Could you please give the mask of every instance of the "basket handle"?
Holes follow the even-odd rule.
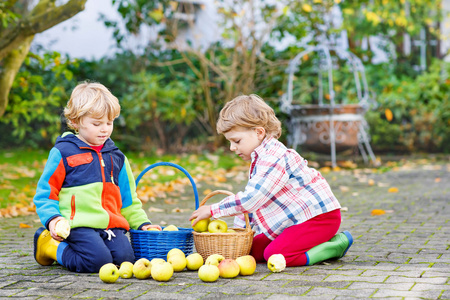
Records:
[[[168,162],[159,162],[151,165],[146,168],[140,173],[136,179],[136,188],[143,175],[146,173],[150,170],[158,166],[170,166],[175,168],[181,171],[187,176],[190,181],[193,188],[195,200],[195,209],[198,209],[199,205],[199,200],[198,191],[195,183],[191,175],[182,167],[176,164]]]
[[[234,195],[233,193],[225,190],[215,190],[206,195],[204,199],[201,201],[200,206],[203,206],[206,202],[209,199],[214,196],[218,194],[224,194],[228,196],[230,196]],[[251,231],[249,219],[247,212],[244,215],[245,218],[246,228],[247,231]]]

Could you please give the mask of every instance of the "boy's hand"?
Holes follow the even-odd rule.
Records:
[[[61,242],[64,240],[63,238],[57,235],[55,228],[56,224],[59,220],[64,219],[64,217],[60,216],[58,217],[56,217],[50,221],[49,226],[49,230],[53,239],[54,239]]]
[[[155,228],[161,231],[162,229],[160,225],[143,225],[141,229],[145,231],[145,230],[149,230],[151,228]]]
[[[199,221],[203,219],[207,219],[211,217],[210,206],[208,205],[204,205],[200,207],[197,210],[193,212],[189,220],[194,220],[194,223],[193,221],[192,226],[193,226]]]

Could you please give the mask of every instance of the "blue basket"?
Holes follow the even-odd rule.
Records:
[[[178,228],[178,231],[146,231],[130,229],[130,239],[135,255],[136,260],[142,258],[146,258],[150,260],[154,258],[161,258],[166,259],[167,254],[171,249],[176,248],[180,249],[187,255],[192,254],[194,246],[193,233],[193,228]],[[199,203],[198,192],[194,181],[190,174],[182,167],[176,164],[168,162],[159,162],[149,166],[140,173],[136,180],[136,186],[137,186],[143,175],[150,170],[158,166],[170,166],[176,168],[184,173],[189,179],[193,188],[195,199],[195,209],[199,208]]]

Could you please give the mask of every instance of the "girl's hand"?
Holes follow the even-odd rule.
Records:
[[[155,228],[161,231],[162,229],[160,225],[144,225],[141,229],[145,231],[150,229],[151,228]]]
[[[49,223],[49,230],[51,234],[51,237],[56,240],[62,242],[64,239],[61,237],[57,235],[55,228],[56,224],[59,220],[64,219],[64,217],[60,216],[52,219]]]
[[[192,227],[193,226],[199,221],[203,219],[207,219],[211,217],[210,206],[208,205],[204,205],[200,207],[195,211],[193,212],[189,220],[191,221],[194,220],[194,222],[192,223]]]

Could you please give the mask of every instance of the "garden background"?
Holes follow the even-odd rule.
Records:
[[[289,118],[280,111],[279,98],[285,93],[287,81],[286,69],[290,60],[308,45],[344,40],[346,47],[363,61],[372,98],[375,103],[365,116],[370,127],[371,145],[376,155],[407,156],[421,154],[448,154],[450,139],[449,63],[445,59],[447,52],[442,46],[448,39],[444,29],[448,27],[445,1],[431,0],[397,1],[377,0],[359,1],[319,0],[273,1],[265,0],[173,1],[111,0],[121,17],[120,23],[106,15],[101,16],[105,25],[112,30],[116,45],[115,55],[95,59],[80,59],[49,50],[39,45],[31,46],[35,35],[82,12],[88,0],[52,1],[7,0],[0,3],[0,180],[1,216],[10,216],[33,213],[32,196],[47,155],[57,136],[67,129],[61,114],[74,86],[83,80],[103,82],[119,99],[122,107],[112,138],[129,157],[136,172],[153,162],[164,160],[181,164],[200,180],[210,181],[219,186],[247,165],[231,155],[223,138],[215,133],[215,125],[218,113],[225,102],[240,94],[257,93],[273,107],[283,123]],[[311,76],[316,58],[305,56],[299,77],[300,84],[296,93],[302,105],[316,102],[317,86]],[[154,182],[152,191],[141,191],[140,197],[151,201],[161,192],[173,190],[178,181],[185,181],[172,171],[163,171],[151,178]],[[354,103],[358,101],[351,77],[345,74],[346,66],[341,65],[335,76],[334,89],[343,103]],[[193,31],[201,20],[198,16],[209,9],[212,2],[217,16],[213,34],[217,37],[210,43]],[[127,38],[141,34],[150,29],[156,36],[142,47],[131,49],[126,44]],[[315,162],[317,154],[299,151],[302,155],[323,171],[324,165]],[[355,168],[355,156],[349,155],[340,167]],[[385,55],[381,62],[373,60],[380,48]],[[377,169],[391,168],[393,164],[385,163]],[[377,47],[370,42],[374,36],[379,41]],[[281,140],[286,141],[286,129]]]

